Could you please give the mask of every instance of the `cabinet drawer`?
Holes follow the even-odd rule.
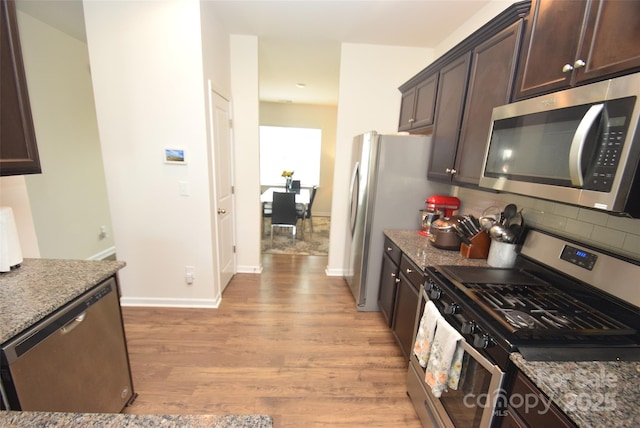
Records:
[[[564,427],[569,428],[576,427],[560,409],[555,404],[551,403],[548,410],[546,408],[549,404],[548,402],[549,398],[534,384],[522,372],[518,372],[515,378],[511,395],[518,394],[519,397],[530,397],[534,396],[538,398],[538,405],[534,407],[527,407],[523,406],[515,409],[509,408],[510,412],[515,412],[529,427]]]
[[[424,281],[424,276],[423,271],[412,262],[407,256],[403,254],[401,258],[400,267],[400,271],[410,282],[413,287],[417,290],[419,290],[421,285]]]
[[[393,243],[389,238],[385,237],[384,248],[384,252],[396,265],[400,264],[401,255],[402,255],[401,251],[396,244]]]

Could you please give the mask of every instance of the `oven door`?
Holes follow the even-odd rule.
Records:
[[[411,352],[407,381],[407,391],[412,400],[414,407],[424,426],[428,427],[477,428],[483,428],[490,427],[497,412],[496,405],[503,394],[502,387],[504,376],[502,369],[487,358],[467,342],[463,342],[464,352],[462,372],[458,389],[443,392],[440,398],[434,397],[425,381],[426,369],[421,367],[415,354]],[[417,325],[422,314],[427,297],[423,288],[421,295],[421,302],[417,318]],[[415,329],[417,332],[418,324]]]

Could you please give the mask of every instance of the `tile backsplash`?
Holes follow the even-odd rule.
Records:
[[[489,206],[497,206],[502,208],[508,203],[515,203],[521,211],[526,224],[532,227],[582,242],[640,261],[640,219],[634,219],[612,215],[602,212],[523,196],[504,193],[500,194],[465,188],[454,188],[457,197],[461,200],[462,204],[459,214],[472,214],[478,216]]]

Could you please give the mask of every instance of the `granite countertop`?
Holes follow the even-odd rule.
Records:
[[[0,344],[5,342],[44,318],[111,276],[125,266],[124,262],[114,261],[66,260],[43,259],[25,259],[20,268],[7,272],[0,273]]]
[[[640,427],[640,362],[628,361],[549,362],[545,361],[527,361],[518,353],[513,353],[510,360],[534,383],[571,419],[580,427],[596,428],[625,427]]]
[[[469,259],[463,256],[457,251],[437,249],[430,244],[428,238],[419,234],[417,230],[384,230],[384,234],[401,249],[401,251],[411,259],[415,264],[423,269],[428,266],[439,265],[456,265],[479,266],[488,266],[485,259]]]
[[[229,415],[225,416],[205,415],[146,415],[124,414],[100,414],[96,413],[90,414],[65,413],[0,411],[0,427],[12,427],[35,426],[53,428],[69,428],[95,426],[111,428],[145,428],[149,427],[180,428],[202,428],[206,427],[217,428],[269,428],[273,426],[273,421],[271,417],[266,415]]]

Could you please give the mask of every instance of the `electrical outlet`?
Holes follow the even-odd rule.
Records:
[[[195,277],[194,270],[195,272],[195,267],[193,266],[185,266],[185,280],[188,285],[189,285],[193,284]]]
[[[99,239],[101,240],[105,239],[109,236],[107,230],[106,226],[102,225],[100,228]]]

